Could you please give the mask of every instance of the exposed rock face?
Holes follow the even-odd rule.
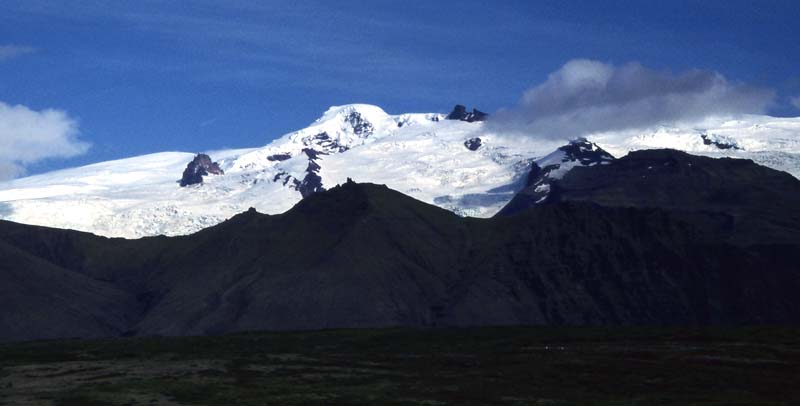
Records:
[[[279,182],[296,190],[305,198],[315,193],[326,190],[322,185],[322,179],[319,173],[321,167],[317,162],[320,156],[329,154],[328,153],[309,148],[302,148],[302,154],[306,156],[308,160],[307,166],[301,179],[285,171],[281,171],[274,176],[272,182]]]
[[[488,114],[473,108],[472,112],[467,112],[466,107],[462,105],[456,105],[452,111],[445,119],[452,120],[457,120],[469,122],[485,121],[488,116]]]
[[[557,192],[557,182],[575,166],[589,166],[610,164],[615,159],[612,155],[595,144],[583,138],[579,138],[561,147],[553,154],[541,159],[537,162],[532,163],[525,186],[497,215],[501,216],[510,215],[526,209],[534,205],[547,202],[554,198]]]
[[[361,144],[357,140],[349,139],[343,139],[341,134],[330,134],[326,131],[322,131],[315,134],[306,136],[302,139],[303,145],[320,153],[337,153],[349,150],[351,146]],[[343,118],[343,125],[352,128],[352,134],[356,136],[356,139],[365,139],[371,136],[375,132],[374,125],[357,111],[353,111]]]
[[[587,166],[599,164],[612,161],[615,159],[612,155],[595,144],[589,141],[585,138],[579,138],[559,148],[559,150],[565,152],[562,162],[578,161],[583,166]]]
[[[327,132],[322,132],[315,135],[306,142],[306,145],[318,147],[323,151],[336,153],[337,152],[343,152],[348,150],[350,148],[348,146],[339,144],[339,142],[331,137]]]
[[[319,152],[312,149],[305,148],[303,151],[307,156],[309,160],[308,166],[306,170],[306,174],[302,181],[296,179],[294,180],[296,189],[300,192],[302,197],[305,198],[315,193],[325,190],[322,185],[322,179],[319,173],[321,167],[316,161],[320,154]]]
[[[223,170],[219,167],[218,163],[212,161],[208,155],[204,154],[198,154],[187,166],[183,173],[180,183],[181,188],[182,187],[195,184],[199,184],[203,182],[203,176],[207,176],[210,174],[220,175],[224,174]]]
[[[370,122],[363,118],[361,114],[356,111],[352,111],[344,120],[351,125],[355,134],[362,138],[366,138],[373,134],[374,130],[374,126]]]
[[[478,149],[482,146],[482,142],[481,138],[477,137],[476,137],[468,139],[464,143],[465,147],[470,150],[472,151],[476,151]]]
[[[278,154],[274,154],[267,157],[268,162],[269,161],[283,161],[287,160],[291,158],[291,154],[285,153],[280,153]]]
[[[724,150],[729,149],[741,150],[742,148],[733,140],[722,136],[711,134],[712,135],[704,133],[700,135],[705,145],[713,145],[720,149]]]

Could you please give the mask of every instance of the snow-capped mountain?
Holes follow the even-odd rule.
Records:
[[[0,184],[0,218],[19,222],[87,231],[106,236],[125,237],[186,234],[216,224],[251,207],[270,215],[286,211],[306,195],[343,183],[350,177],[357,181],[385,184],[408,195],[467,216],[488,217],[498,212],[525,184],[534,161],[540,168],[551,167],[551,176],[561,175],[575,165],[597,164],[594,160],[564,159],[598,150],[597,145],[618,157],[632,150],[651,148],[673,148],[706,155],[744,157],[800,177],[800,120],[751,115],[738,120],[711,120],[698,126],[659,128],[649,132],[624,132],[596,134],[564,148],[566,140],[511,136],[490,131],[482,121],[487,116],[476,110],[469,113],[460,105],[449,115],[434,113],[389,115],[377,106],[354,104],[331,108],[307,127],[285,135],[260,148],[208,151],[206,159],[193,153],[166,152],[107,162],[33,176]],[[196,162],[189,175],[201,177],[202,183],[184,181],[182,177],[190,162]]]
[[[389,115],[377,106],[355,104],[331,108],[306,128],[285,135],[260,148],[206,152],[224,175],[203,175],[203,183],[180,187],[181,175],[195,157],[194,153],[167,152],[101,163],[19,179],[0,185],[0,217],[17,222],[75,229],[107,236],[130,237],[187,234],[218,223],[253,206],[262,213],[275,214],[288,210],[305,195],[345,182],[349,176],[357,181],[383,183],[422,200],[471,216],[491,216],[509,200],[516,189],[513,185],[527,175],[529,160],[558,146],[557,142],[531,143],[525,140],[506,140],[484,133],[480,121],[447,120],[442,113]],[[464,143],[470,138],[481,138],[482,146],[470,150]]]

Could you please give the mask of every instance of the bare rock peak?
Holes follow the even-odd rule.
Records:
[[[183,187],[195,184],[199,184],[203,182],[203,176],[208,176],[209,174],[220,175],[224,174],[224,172],[219,166],[218,162],[213,162],[209,156],[201,153],[196,155],[194,159],[188,164],[182,175],[180,182],[180,186]]]
[[[469,122],[476,122],[485,121],[489,115],[474,108],[473,108],[472,112],[468,112],[465,106],[459,104],[455,106],[451,112],[447,115],[446,119],[451,120],[457,120]]]

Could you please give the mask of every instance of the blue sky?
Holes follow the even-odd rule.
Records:
[[[617,65],[635,61],[655,71],[683,72],[694,69],[718,72],[733,82],[774,91],[775,96],[766,111],[774,115],[800,116],[800,107],[792,104],[800,92],[800,1],[613,2],[609,1],[344,1],[133,1],[129,2],[5,0],[0,5],[0,104],[25,107],[14,116],[30,116],[55,108],[67,118],[71,153],[34,154],[25,159],[5,158],[29,173],[166,150],[198,152],[217,148],[259,146],[286,132],[306,126],[331,105],[360,102],[379,105],[390,113],[446,111],[458,102],[490,112],[517,104],[525,91],[546,81],[549,75],[574,58],[586,58]],[[50,128],[63,122],[51,117]]]

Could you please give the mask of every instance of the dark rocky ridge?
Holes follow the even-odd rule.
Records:
[[[209,156],[205,154],[197,154],[193,160],[188,164],[182,175],[180,182],[180,186],[182,187],[195,184],[199,184],[203,182],[203,177],[210,174],[221,175],[225,173],[223,171],[219,166],[217,162],[213,162]]]
[[[301,151],[308,157],[309,161],[304,178],[300,181],[295,179],[295,188],[300,192],[302,197],[305,198],[315,193],[325,190],[322,184],[322,178],[318,174],[321,168],[319,164],[315,161],[319,158],[320,153],[312,149],[305,148]]]
[[[488,116],[488,114],[473,108],[472,112],[467,112],[466,107],[462,105],[456,105],[452,111],[446,117],[446,119],[451,120],[457,120],[469,122],[485,121]]]
[[[738,231],[728,237],[754,243],[770,241],[791,243],[799,241],[796,232],[800,226],[800,181],[787,173],[760,166],[749,160],[725,158],[717,159],[692,155],[677,150],[642,150],[633,152],[608,164],[589,167],[575,167],[560,180],[551,184],[551,191],[546,203],[585,202],[611,207],[655,208],[691,213],[719,213],[728,219],[728,226]],[[516,197],[509,204],[518,212],[532,206],[531,201]],[[517,196],[524,196],[529,187]]]
[[[685,324],[800,323],[800,277],[800,225],[797,206],[800,182],[788,175],[744,161],[683,156],[673,151],[646,151],[603,165],[575,168],[562,179],[559,199],[509,216],[490,219],[467,219],[378,185],[348,183],[307,197],[285,214],[270,216],[249,211],[193,235],[173,238],[160,237],[135,240],[108,239],[78,232],[0,222],[0,340],[84,336],[139,335],[195,335],[266,329],[280,330],[391,326],[446,326],[520,324]],[[679,195],[671,196],[682,172],[696,176]],[[661,163],[658,173],[649,167]]]

